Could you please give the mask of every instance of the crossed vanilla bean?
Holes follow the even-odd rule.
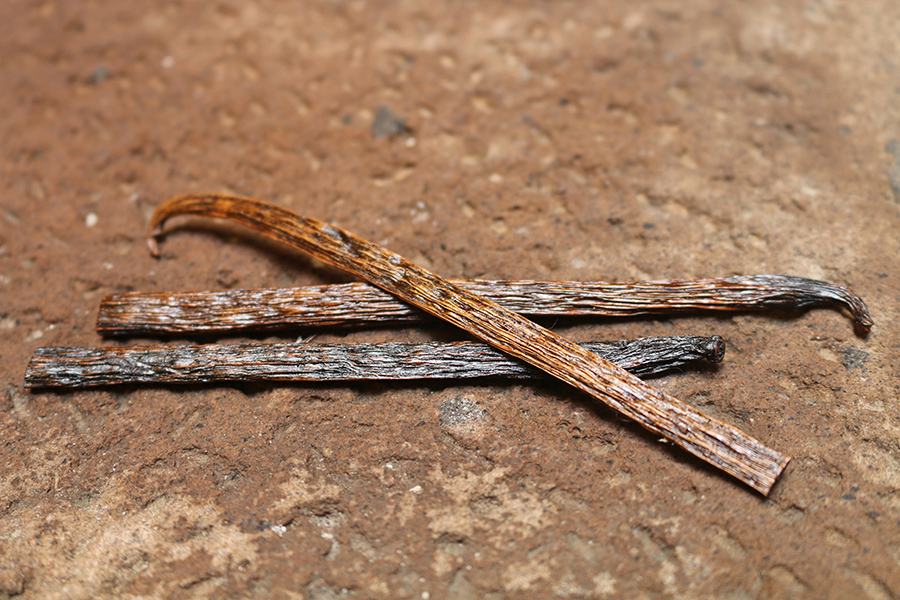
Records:
[[[461,288],[385,249],[326,223],[298,215],[280,207],[249,198],[208,194],[179,196],[168,200],[157,208],[151,222],[150,250],[158,256],[156,238],[162,235],[164,222],[181,214],[233,220],[308,253],[331,265],[347,270],[407,302],[472,334],[513,357],[523,360],[587,393],[636,421],[644,427],[667,438],[691,453],[711,463],[764,494],[768,493],[789,459],[735,428],[704,415],[693,408],[651,387],[621,368],[574,343],[479,295]]]
[[[47,347],[37,349],[28,366],[24,385],[31,388],[76,388],[122,384],[153,383],[160,384],[237,381],[332,381],[454,379],[489,377],[527,378],[540,377],[543,373],[484,344],[473,342],[450,343],[314,344],[254,344],[150,346],[99,348]],[[722,337],[672,336],[643,338],[638,340],[582,344],[585,348],[641,377],[662,373],[702,360],[716,363],[721,361],[725,348]]]
[[[845,287],[833,283],[784,275],[754,275],[711,279],[634,282],[574,282],[450,280],[453,284],[492,300],[514,312],[530,316],[607,316],[616,317],[706,310],[719,311],[742,311],[772,309],[795,309],[828,304],[842,307],[850,311],[856,330],[864,334],[873,324],[861,298]],[[146,293],[132,292],[109,295],[101,301],[97,322],[98,331],[111,336],[138,332],[192,334],[227,331],[276,329],[285,327],[353,325],[377,322],[404,322],[420,320],[425,314],[366,282],[335,285],[279,289],[234,290],[211,292]]]

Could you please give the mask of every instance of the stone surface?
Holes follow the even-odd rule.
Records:
[[[891,598],[900,595],[900,410],[898,400],[900,53],[900,4],[892,0],[568,2],[153,2],[18,0],[0,5],[0,567],[0,597],[48,598],[143,597],[403,598],[646,597],[697,598]],[[720,368],[655,379],[655,385],[754,435],[794,459],[769,498],[761,497],[557,384],[255,386],[124,388],[85,392],[29,393],[21,385],[27,359],[37,346],[139,343],[146,340],[102,340],[92,331],[98,300],[112,291],[208,289],[346,281],[339,273],[229,226],[190,226],[167,236],[160,261],[145,251],[145,226],[154,206],[171,194],[203,190],[245,193],[339,224],[449,277],[635,279],[786,273],[842,282],[866,297],[876,324],[868,338],[856,337],[847,318],[831,309],[784,315],[549,323],[578,341],[670,334],[721,334],[730,346]],[[450,328],[319,332],[317,342],[459,339]],[[382,106],[399,126],[375,138],[372,123]]]

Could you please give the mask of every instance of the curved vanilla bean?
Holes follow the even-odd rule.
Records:
[[[46,347],[37,349],[28,366],[24,384],[30,388],[70,388],[143,383],[163,384],[238,381],[321,381],[464,379],[490,377],[524,379],[546,376],[543,372],[508,356],[486,344],[474,342],[448,343],[316,344],[231,344],[97,348]],[[720,362],[725,350],[722,337],[672,336],[606,343],[589,343],[582,346],[638,376],[655,375],[699,361]]]
[[[829,304],[843,307],[850,311],[857,331],[864,333],[873,325],[863,300],[847,288],[833,283],[784,275],[756,275],[711,279],[632,282],[585,282],[450,280],[454,284],[494,301],[508,309],[527,316],[580,316],[587,315],[615,317],[700,311],[759,311],[769,309],[794,309]],[[109,295],[101,301],[96,327],[102,334],[117,335],[139,332],[191,334],[228,331],[277,329],[287,327],[357,325],[375,322],[404,322],[420,320],[426,314],[366,282],[295,288],[235,290],[212,292],[149,293],[130,292]]]
[[[187,215],[229,219],[311,254],[329,264],[347,270],[429,313],[461,328],[506,353],[525,361],[589,394],[654,432],[663,436],[763,493],[767,494],[790,459],[731,426],[706,416],[690,406],[651,387],[619,367],[498,304],[457,286],[396,254],[345,231],[323,222],[298,215],[280,207],[249,198],[204,194],[179,196],[166,201],[157,208],[151,220],[151,237],[147,240],[152,253],[158,255],[156,238],[162,235],[164,222],[173,217]]]

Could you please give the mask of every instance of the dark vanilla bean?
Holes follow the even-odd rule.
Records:
[[[873,325],[862,299],[845,287],[833,283],[782,275],[754,275],[711,279],[632,282],[578,282],[450,280],[454,284],[494,301],[508,309],[527,316],[604,316],[615,317],[700,311],[759,311],[773,309],[794,309],[825,305],[841,306],[851,313],[857,331],[865,333]],[[290,327],[356,325],[377,322],[405,322],[419,320],[427,315],[366,282],[297,288],[236,290],[213,292],[147,293],[132,292],[109,295],[101,301],[96,327],[102,334],[161,333],[194,334],[225,331],[264,330]]]
[[[392,252],[336,227],[254,199],[211,194],[177,196],[159,205],[151,219],[150,251],[158,255],[156,239],[162,235],[164,222],[173,217],[187,215],[229,219],[306,252],[327,263],[351,272],[405,301],[468,332],[511,356],[523,360],[607,404],[651,431],[663,436],[695,455],[709,462],[764,494],[768,493],[790,459],[731,426],[704,415],[692,407],[653,388],[621,368],[574,343],[479,295],[461,288]]]
[[[235,381],[318,381],[453,379],[500,377],[522,379],[546,376],[543,372],[523,362],[511,358],[486,344],[474,342],[451,343],[313,344],[257,344],[146,346],[111,348],[85,348],[49,347],[37,349],[26,370],[25,385],[31,388],[73,388],[125,384],[148,383],[162,384]],[[721,337],[671,336],[606,343],[589,343],[582,346],[638,376],[649,376],[680,368],[698,361],[721,362],[725,347]]]

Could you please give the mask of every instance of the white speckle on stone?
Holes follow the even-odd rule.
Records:
[[[417,142],[415,137],[408,137],[405,141],[405,143],[406,147],[411,148],[415,147]]]
[[[502,175],[498,173],[492,173],[488,178],[491,183],[493,183],[497,184],[501,183],[505,180],[504,179]]]
[[[88,227],[93,227],[97,225],[99,220],[98,216],[95,212],[91,212],[86,215],[85,220],[85,225]]]
[[[420,485],[415,485],[417,486],[411,487],[409,491],[415,494],[419,494],[422,493],[423,489]]]
[[[283,525],[277,524],[279,525],[274,525],[270,528],[274,533],[280,537],[284,536],[283,535],[287,530],[287,528]]]

